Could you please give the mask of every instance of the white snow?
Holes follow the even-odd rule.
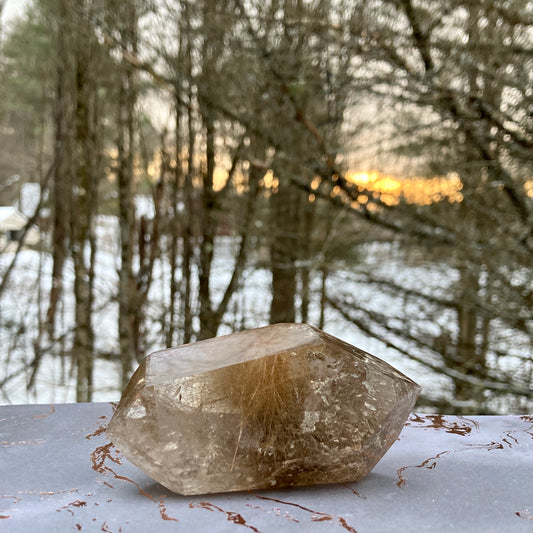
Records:
[[[71,262],[66,262],[64,274],[64,296],[58,312],[57,333],[61,340],[52,346],[46,345],[34,389],[27,393],[26,386],[31,372],[27,367],[34,357],[34,339],[46,315],[52,267],[50,254],[31,250],[23,250],[11,275],[7,290],[0,301],[0,384],[7,376],[18,374],[0,389],[0,403],[50,403],[75,401],[75,370],[72,366],[69,351],[74,324],[73,267]],[[391,251],[389,260],[383,261],[383,245],[369,247],[358,269],[341,268],[329,276],[327,286],[328,292],[353,301],[355,306],[360,304],[368,310],[386,315],[390,327],[401,329],[407,327],[414,328],[413,335],[422,332],[437,334],[446,328],[454,334],[452,313],[443,313],[432,320],[412,320],[407,324],[404,316],[424,316],[421,306],[430,305],[415,297],[399,297],[378,285],[365,283],[365,271],[371,270],[374,278],[391,280],[406,287],[444,297],[458,276],[451,267],[406,264]],[[117,327],[118,304],[116,300],[119,260],[117,218],[99,216],[97,222],[98,252],[96,258],[95,304],[94,323],[96,352],[108,357],[96,359],[94,370],[94,401],[116,401],[120,398],[119,385],[120,360]],[[332,309],[327,308],[325,331],[383,359],[420,383],[430,395],[451,391],[451,380],[434,372],[362,332]],[[271,276],[268,270],[251,266],[245,270],[240,289],[232,301],[219,332],[219,336],[239,329],[258,327],[268,324]],[[170,286],[170,269],[167,261],[156,261],[154,281],[146,308],[147,353],[165,347],[161,333],[161,321]],[[515,353],[518,359],[491,357],[492,365],[512,375],[522,368],[520,357],[531,357],[531,349],[526,340],[496,324],[494,336],[498,349]],[[235,241],[229,237],[220,237],[216,244],[212,278],[213,295],[216,302],[220,300],[232,270]],[[311,278],[312,288],[309,323],[317,324],[319,319],[319,278],[317,274]],[[438,357],[419,353],[415,345],[398,336],[393,337],[395,342],[407,352],[438,364]],[[13,258],[13,253],[2,253],[0,257],[0,278]],[[381,329],[384,336],[392,334]]]

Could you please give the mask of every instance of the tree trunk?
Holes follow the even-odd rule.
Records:
[[[70,71],[68,58],[70,22],[69,10],[67,0],[58,0],[57,8],[58,14],[56,92],[54,106],[54,124],[55,128],[54,151],[55,160],[54,181],[54,210],[52,236],[52,283],[46,321],[49,336],[52,340],[55,335],[55,325],[58,305],[62,295],[63,287],[63,270],[68,251],[71,196],[70,167],[69,163],[70,153],[70,118],[71,101],[69,97],[71,87],[69,83]]]
[[[293,186],[280,183],[279,191],[270,197],[272,213],[271,225],[272,229],[272,238],[270,247],[272,279],[272,296],[270,312],[270,323],[294,323],[296,318],[295,305],[295,300],[297,285],[297,270],[295,262],[295,255],[298,243],[298,191]]]
[[[476,376],[483,375],[485,368],[485,355],[478,345],[479,315],[478,297],[479,289],[479,273],[477,268],[472,265],[463,265],[460,269],[460,279],[458,287],[461,292],[458,299],[457,317],[458,327],[458,336],[456,354],[457,369],[463,374]],[[483,392],[480,388],[463,381],[456,381],[455,386],[455,398],[460,401],[476,401],[474,411],[479,408],[479,404],[483,403]],[[470,412],[468,407],[464,414]]]
[[[183,319],[183,342],[188,343],[192,340],[193,330],[193,315],[191,302],[192,288],[192,265],[194,249],[194,239],[192,219],[193,213],[193,187],[192,183],[195,166],[194,167],[195,147],[195,134],[194,121],[192,107],[193,100],[191,87],[189,87],[189,101],[187,127],[188,125],[188,152],[187,173],[185,177],[184,188],[184,205],[183,238],[182,281],[183,294],[182,295]],[[193,68],[190,60],[189,69]],[[190,56],[191,52],[189,48],[188,55]]]
[[[133,68],[129,63],[123,63],[122,85],[119,90],[118,129],[117,147],[119,160],[118,173],[121,258],[121,264],[119,274],[119,292],[118,296],[119,306],[119,340],[121,355],[121,380],[122,390],[127,386],[136,356],[135,333],[135,325],[136,285],[133,272],[134,233],[133,174],[134,140],[134,117],[136,98],[135,77]],[[126,27],[129,31],[124,32],[124,44],[131,52],[136,53],[136,22],[135,8],[131,5],[127,11]]]
[[[87,22],[83,14],[83,5],[76,8],[76,18],[77,40],[75,44],[76,64],[76,97],[74,153],[76,170],[75,174],[76,182],[71,220],[72,236],[72,253],[75,275],[74,285],[75,305],[75,328],[73,346],[73,353],[77,374],[76,398],[78,402],[89,402],[92,398],[92,377],[93,365],[92,338],[91,253],[87,254],[90,238],[93,214],[92,208],[95,204],[93,198],[96,194],[96,177],[94,171],[95,148],[92,144],[92,129],[91,118],[95,118],[91,111],[94,95],[89,83],[91,76],[90,63],[91,59],[90,40],[85,30]]]
[[[321,277],[320,302],[320,312],[318,328],[321,329],[325,329],[325,316],[327,301],[327,282],[328,272],[327,267],[323,266],[320,271]]]
[[[167,348],[174,344],[176,326],[176,307],[179,294],[178,268],[180,227],[178,223],[179,219],[178,205],[179,199],[179,191],[182,184],[183,176],[181,160],[181,106],[178,100],[180,88],[179,84],[176,84],[175,89],[177,97],[175,104],[175,158],[176,164],[171,189],[171,204],[170,209],[171,217],[169,226],[170,246],[169,254],[170,272],[170,282],[169,309],[168,318],[166,322],[166,335],[165,340]]]
[[[199,293],[200,311],[199,315],[200,323],[199,340],[213,337],[217,334],[213,320],[213,311],[211,303],[210,278],[211,274],[211,268],[214,252],[216,227],[217,227],[215,208],[215,193],[213,188],[215,161],[215,131],[212,111],[208,105],[204,112],[204,117],[206,132],[206,171],[204,175],[202,194],[201,237],[199,255]]]
[[[254,219],[254,209],[259,191],[259,180],[262,174],[260,170],[257,166],[252,164],[250,170],[248,178],[248,188],[245,199],[246,203],[244,208],[242,224],[240,230],[240,241],[238,250],[236,255],[232,274],[222,298],[219,304],[212,314],[212,323],[213,337],[217,334],[218,330],[232,298],[237,290],[245,267],[252,223]]]
[[[300,317],[302,323],[307,323],[309,320],[310,291],[312,251],[311,245],[312,241],[313,221],[314,217],[314,208],[315,204],[310,202],[306,196],[302,194],[300,199],[302,203],[301,209],[302,215],[300,237],[300,243],[301,251],[299,259],[303,262],[300,268],[300,298],[301,302],[300,309]]]

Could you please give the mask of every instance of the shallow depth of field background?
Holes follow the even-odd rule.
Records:
[[[417,410],[461,414],[527,413],[533,406],[533,5],[521,0],[267,0],[104,1],[100,0],[0,0],[0,403],[64,402],[116,400],[140,360],[154,350],[278,322],[308,322],[388,361],[424,386]]]

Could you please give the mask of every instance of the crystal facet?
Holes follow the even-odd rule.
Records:
[[[109,438],[129,460],[167,488],[184,495],[338,482],[355,481],[367,475],[397,438],[420,392],[417,384],[383,361],[311,326],[304,324],[277,324],[156,352],[148,356],[133,375],[107,430]]]

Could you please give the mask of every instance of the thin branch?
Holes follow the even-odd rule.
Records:
[[[450,378],[455,382],[462,382],[481,389],[490,390],[500,394],[505,394],[505,393],[531,398],[532,392],[528,387],[524,388],[516,386],[509,382],[498,381],[492,378],[488,380],[465,374],[451,368],[432,363],[421,357],[413,355],[402,348],[395,343],[376,332],[365,323],[351,314],[342,305],[328,297],[327,299],[328,304],[342,316],[346,320],[354,324],[362,331],[372,337],[380,341],[386,346],[393,349],[414,361],[430,369],[439,374]]]

